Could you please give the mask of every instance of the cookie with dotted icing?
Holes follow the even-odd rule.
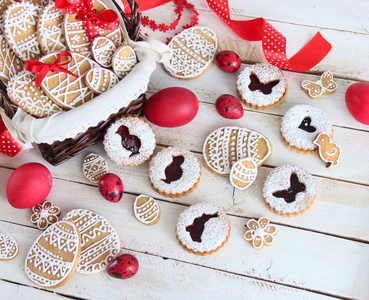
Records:
[[[46,54],[53,52],[64,51],[68,50],[68,48],[65,41],[63,25],[64,19],[64,13],[57,9],[54,2],[52,2],[44,7],[39,17],[37,24],[37,31],[38,37],[41,47],[43,53]]]
[[[42,55],[42,53],[37,34],[37,21],[41,12],[41,6],[26,2],[17,2],[10,5],[4,13],[4,30],[6,39],[9,45],[19,58],[24,61],[31,60],[38,60]]]
[[[307,210],[313,203],[317,194],[315,181],[310,173],[300,167],[292,165],[283,165],[272,170],[266,178],[263,188],[263,198],[268,207],[274,212],[283,216],[293,216],[298,215]]]
[[[181,79],[193,79],[202,75],[211,65],[218,47],[218,40],[214,31],[205,27],[192,27],[183,31],[171,39],[168,45],[172,51],[172,56],[169,64],[173,67],[173,69],[164,65],[166,72],[175,77]]]
[[[7,234],[2,234],[1,232],[0,237],[0,260],[9,260],[13,259],[17,256],[19,249],[18,245],[15,239]]]
[[[255,180],[257,176],[257,170],[258,168],[254,160],[248,157],[245,157],[235,162],[232,166],[230,172],[230,181],[232,185],[233,186],[238,189],[242,190],[247,188],[252,185]]]
[[[141,117],[128,115],[118,119],[111,124],[107,130],[103,140],[104,148],[108,156],[117,164],[123,166],[136,166],[141,164],[151,156],[156,146],[156,136],[154,131],[149,123]]]
[[[118,77],[111,71],[108,69],[97,67],[99,68],[95,68],[91,69],[86,73],[85,78],[85,82],[87,86],[90,90],[96,94],[100,94],[108,90],[117,84],[119,81]]]
[[[77,77],[63,72],[49,71],[41,83],[41,87],[45,93],[55,103],[59,106],[65,109],[71,109],[89,101],[94,97],[94,93],[88,88],[85,82],[85,75],[91,68],[100,67],[97,63],[90,59],[82,55],[75,53],[71,53],[72,58],[69,64],[65,67],[72,73],[79,76]],[[39,60],[42,62],[48,64],[54,63],[59,53],[51,53],[46,55]],[[61,63],[67,62],[68,57],[62,57]]]
[[[66,14],[64,21],[64,30],[66,42],[71,52],[75,52],[90,58],[92,57],[91,47],[91,43],[88,39],[83,20],[76,18],[78,14]],[[101,28],[97,28],[98,33],[102,36],[106,37],[113,41],[116,46],[120,45],[121,41],[121,31],[119,28],[115,30],[109,30]],[[98,0],[93,0],[93,7],[95,15],[96,15],[109,8],[102,2],[103,1]]]
[[[135,200],[134,202],[133,209],[134,214],[137,220],[146,225],[151,225],[156,224],[160,217],[160,208],[157,202],[152,197],[144,195],[139,195]]]
[[[276,106],[283,102],[287,95],[288,89],[287,81],[281,70],[277,67],[268,63],[262,63],[258,64],[246,66],[243,71],[239,75],[237,81],[237,91],[241,100],[245,105],[258,110],[268,109]]]
[[[214,173],[223,176],[229,176],[233,164],[239,160],[246,157],[252,158],[258,167],[264,163],[270,156],[272,152],[272,146],[269,140],[262,134],[252,130],[231,126],[233,127],[222,127],[212,132],[206,139],[203,146],[203,156],[205,161],[205,165]]]
[[[3,0],[1,1],[0,2],[0,34],[3,34],[4,32],[3,23],[4,25],[4,13],[8,7],[9,6],[13,3],[17,1],[13,0]]]
[[[83,173],[86,178],[90,181],[97,184],[101,178],[103,176],[109,172],[108,164],[107,163],[105,159],[100,155],[94,153],[90,153],[84,158],[83,165]]]
[[[197,255],[204,255],[211,254],[221,248],[228,240],[230,233],[230,223],[226,213],[216,206],[210,203],[203,202],[191,206],[182,212],[176,222],[176,237],[182,247],[186,250]]]
[[[200,180],[201,172],[200,164],[199,162],[193,153],[186,149],[178,147],[169,147],[162,150],[153,157],[149,164],[149,179],[151,184],[155,191],[164,196],[174,198],[183,196],[188,194],[194,190]]]
[[[92,211],[85,209],[76,209],[67,213],[63,219],[75,224],[81,236],[81,255],[77,266],[76,271],[83,274],[93,274],[104,270],[112,259],[120,252],[120,239],[118,233],[106,219],[100,215]]]
[[[122,45],[122,46],[118,48],[115,52],[113,56],[112,62],[112,66],[115,73],[119,78],[120,79],[124,78],[136,65],[137,64],[137,60],[136,55],[134,51],[131,47],[126,45]]]
[[[318,99],[320,98],[325,94],[330,94],[334,93],[337,87],[337,85],[333,78],[333,74],[329,71],[327,71],[323,73],[318,81],[304,80],[301,82],[301,86],[303,90],[307,92],[310,98],[314,99]]]
[[[113,56],[117,48],[115,44],[111,40],[107,38],[102,36],[97,36],[92,43],[92,47],[91,49],[93,58],[94,58],[96,62],[100,64],[103,67],[107,68],[111,68],[112,66],[112,62]]]
[[[17,56],[9,46],[5,38],[1,33],[0,36],[0,80],[4,81],[6,84],[10,78],[15,75],[19,72],[23,70],[24,66],[22,60],[17,57]]]
[[[333,135],[333,128],[328,114],[318,107],[310,105],[296,105],[289,109],[285,114],[282,120],[280,130],[283,142],[290,149],[297,152],[306,154],[315,152],[319,148],[313,142],[318,133],[326,133],[331,139]]]
[[[28,71],[25,70],[12,77],[8,83],[7,92],[9,97],[12,102],[25,111],[30,114],[36,117],[41,118],[50,116],[58,112],[64,111],[63,109],[50,100],[48,96],[44,93],[42,89],[38,88],[34,82],[36,75]]]
[[[81,239],[77,228],[74,223],[67,221],[59,221],[49,227],[39,236],[31,247],[27,255],[25,262],[25,272],[29,279],[34,283],[44,288],[56,288],[66,283],[73,274],[77,266],[79,260],[81,247]]]

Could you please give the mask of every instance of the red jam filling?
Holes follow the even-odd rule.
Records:
[[[315,127],[311,125],[311,121],[312,121],[310,117],[305,117],[302,121],[300,125],[299,124],[298,128],[310,133],[317,131]]]
[[[279,80],[272,81],[265,84],[261,83],[256,75],[252,73],[251,75],[250,73],[250,81],[251,81],[248,87],[251,91],[259,90],[265,95],[267,95],[271,93],[272,92],[272,88],[278,84],[279,82]]]
[[[186,231],[189,232],[191,237],[193,241],[202,243],[201,242],[201,237],[203,233],[205,225],[205,224],[209,219],[213,218],[218,217],[218,215],[217,213],[212,215],[203,214],[202,216],[195,219],[192,225],[186,227]]]
[[[295,201],[296,199],[296,195],[297,193],[305,191],[305,186],[303,183],[299,182],[298,178],[296,174],[292,173],[290,179],[290,186],[288,189],[274,192],[273,195],[274,196],[278,198],[285,198],[283,199],[287,202],[285,203],[291,203]]]
[[[121,136],[122,140],[121,142],[123,147],[127,150],[133,152],[129,155],[131,156],[138,153],[141,146],[141,141],[137,136],[129,134],[129,130],[126,126],[122,125],[123,126],[120,126],[116,132],[118,134]]]
[[[183,173],[183,171],[181,167],[180,167],[184,161],[184,157],[182,156],[174,156],[173,159],[172,163],[166,167],[165,172],[166,179],[163,179],[164,182],[169,184],[174,181],[176,181],[180,179]]]

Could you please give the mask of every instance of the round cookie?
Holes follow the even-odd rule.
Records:
[[[263,188],[263,198],[269,208],[274,212],[283,216],[291,216],[298,215],[307,210],[313,203],[316,197],[316,185],[312,175],[302,168],[297,166],[289,165],[283,165],[272,170],[266,179]]]
[[[28,71],[23,71],[13,76],[8,83],[7,91],[8,95],[12,102],[25,111],[33,116],[41,118],[50,116],[57,112],[61,112],[63,109],[61,108],[52,101],[49,98],[43,91],[37,87],[34,81],[36,77],[36,75]]]
[[[171,75],[176,78],[189,80],[200,76],[211,66],[218,47],[218,42],[217,37],[214,31],[205,27],[192,27],[187,29],[186,29],[171,39],[168,45],[172,51],[172,56],[170,60],[170,64],[172,68],[164,65],[165,70]]]
[[[147,121],[140,117],[129,115],[118,119],[110,125],[105,134],[103,144],[108,156],[116,163],[123,166],[136,166],[141,164],[149,158],[153,152],[156,145],[156,136],[151,126]]]
[[[93,68],[88,71],[87,72],[85,76],[85,82],[87,86],[90,90],[96,94],[100,94],[103,93],[111,88],[116,85],[119,81],[118,77],[111,71],[108,69],[97,67],[98,68]]]
[[[114,43],[109,39],[103,36],[97,36],[92,43],[91,52],[92,50],[92,55],[96,62],[100,64],[103,67],[108,68],[112,67],[112,62],[113,56],[116,50],[116,47]]]
[[[182,247],[186,250],[197,255],[205,255],[213,253],[223,246],[228,240],[230,233],[230,223],[226,214],[216,206],[210,203],[203,202],[191,206],[182,212],[177,220],[176,227],[176,237]]]
[[[5,38],[1,33],[0,36],[0,80],[4,81],[6,84],[10,78],[19,72],[23,70],[24,66],[22,60],[17,57],[17,56],[9,46]]]
[[[244,70],[239,74],[237,82],[237,91],[241,100],[245,105],[258,110],[265,110],[276,106],[283,102],[287,95],[288,89],[287,81],[281,70],[276,66],[266,63],[261,63],[259,64],[251,65],[244,68]]]
[[[131,47],[126,45],[123,45],[117,49],[114,54],[112,60],[112,65],[114,72],[118,77],[120,79],[124,78],[135,66],[137,64],[137,60],[136,55],[134,51]]]
[[[97,184],[101,178],[103,176],[109,172],[108,164],[104,158],[98,154],[90,153],[84,158],[83,165],[83,173],[88,180],[92,182]]]
[[[333,128],[329,116],[321,109],[315,106],[309,105],[296,105],[288,110],[285,114],[282,120],[280,130],[283,141],[288,148],[297,152],[306,154],[313,153],[317,150],[318,146],[313,143],[318,133],[324,133],[332,138],[333,134]]]
[[[19,249],[18,245],[14,238],[8,235],[0,233],[0,260],[10,260],[16,257],[18,253]]]
[[[134,202],[133,209],[134,214],[137,220],[146,225],[151,225],[156,224],[160,217],[160,208],[157,202],[152,197],[144,195],[139,195],[135,200]]]
[[[201,174],[201,170],[199,162],[192,152],[186,149],[177,147],[168,147],[156,154],[149,163],[149,179],[152,186],[159,194],[172,198],[179,197],[189,194],[197,185],[200,179]]]

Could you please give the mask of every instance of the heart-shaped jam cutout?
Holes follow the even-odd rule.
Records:
[[[312,121],[310,117],[305,117],[302,121],[300,125],[299,124],[298,128],[310,133],[317,131],[315,127],[311,125],[311,121]]]
[[[287,203],[291,203],[295,201],[297,193],[305,191],[305,186],[303,183],[299,182],[298,178],[296,174],[292,173],[290,179],[290,187],[287,189],[279,191],[274,192],[273,195],[274,196],[278,198],[284,198],[284,199]]]
[[[141,146],[141,141],[137,136],[129,134],[129,130],[126,126],[122,125],[123,126],[120,126],[116,132],[118,134],[121,136],[122,140],[121,142],[123,147],[127,150],[133,152],[129,155],[131,156],[139,153],[139,150]]]
[[[248,87],[251,91],[260,90],[264,95],[271,94],[272,90],[272,88],[278,84],[279,82],[279,80],[271,81],[267,83],[261,83],[257,76],[256,75],[252,73],[251,75],[250,73],[250,81],[251,81]]]
[[[181,167],[180,167],[184,161],[184,157],[182,156],[174,156],[173,159],[172,163],[166,167],[165,172],[166,179],[163,179],[164,182],[169,184],[174,181],[176,181],[182,177],[183,171]]]
[[[186,227],[186,231],[190,233],[191,239],[196,242],[200,242],[201,244],[201,237],[203,233],[205,225],[205,224],[209,219],[213,218],[218,217],[218,213],[210,215],[204,214],[200,217],[194,219],[194,221],[192,225]]]

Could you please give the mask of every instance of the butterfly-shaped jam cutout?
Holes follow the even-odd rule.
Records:
[[[184,161],[184,157],[182,156],[174,156],[173,159],[172,163],[168,165],[165,169],[165,174],[166,178],[162,180],[164,181],[164,182],[169,184],[174,181],[176,181],[180,179],[183,173],[181,166]]]
[[[260,82],[259,78],[254,74],[252,74],[254,73],[250,74],[250,83],[248,87],[251,91],[259,90],[265,95],[271,94],[272,90],[272,88],[278,84],[279,82],[279,80],[271,81],[264,84],[265,83]]]
[[[317,131],[315,130],[317,129],[313,126],[311,124],[312,121],[310,117],[305,117],[302,121],[298,127],[298,128],[310,133]]]
[[[336,82],[333,79],[333,75],[331,72],[327,71],[325,72],[324,72],[319,80],[315,82],[308,80],[306,80],[302,81],[301,85],[302,89],[308,93],[309,97],[316,99],[320,98],[323,94],[330,94],[334,92],[336,90],[337,86]]]
[[[122,125],[123,126],[120,126],[116,132],[118,134],[121,136],[122,140],[121,142],[123,147],[127,150],[133,152],[129,155],[131,156],[139,153],[139,150],[141,146],[141,141],[137,136],[129,134],[129,130],[126,126]]]
[[[201,244],[201,237],[203,233],[205,227],[205,223],[210,219],[213,218],[218,217],[218,213],[210,215],[204,214],[202,216],[195,219],[192,225],[186,227],[186,231],[190,233],[191,239],[196,242],[200,242]]]
[[[296,200],[296,196],[299,192],[303,192],[306,189],[304,184],[299,181],[297,175],[293,172],[290,177],[290,186],[288,189],[277,191],[273,193],[273,196],[279,198],[283,198],[286,202],[287,203],[291,203],[295,201]]]

